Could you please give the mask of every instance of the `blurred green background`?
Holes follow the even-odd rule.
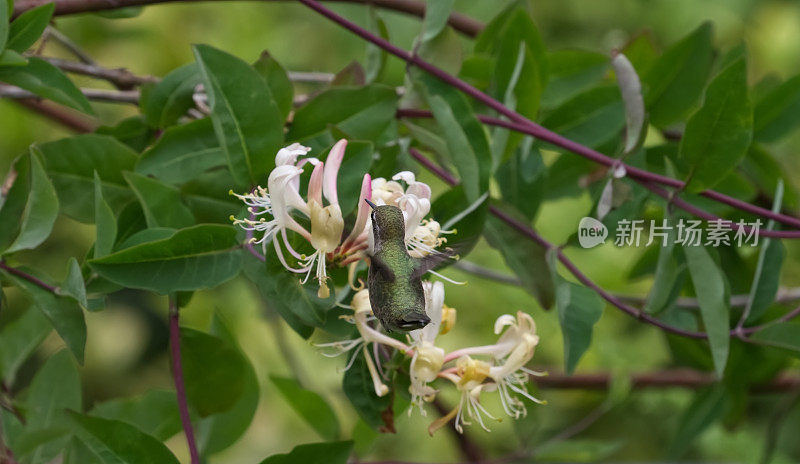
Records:
[[[136,73],[160,76],[192,60],[190,44],[205,42],[252,62],[266,49],[288,70],[336,72],[353,60],[364,60],[366,43],[300,5],[289,2],[214,2],[158,5],[146,8],[141,15],[128,19],[108,19],[93,14],[56,18],[56,25],[105,67],[125,67]],[[307,387],[324,395],[340,415],[346,436],[356,436],[356,450],[361,460],[455,461],[460,458],[452,434],[446,429],[429,438],[426,427],[436,413],[403,415],[397,421],[398,434],[378,436],[360,426],[339,387],[344,358],[326,358],[268,313],[252,288],[240,278],[213,292],[199,292],[182,312],[184,325],[206,329],[215,310],[221,311],[236,329],[239,342],[251,359],[262,386],[261,403],[249,431],[237,444],[210,460],[215,463],[251,463],[266,455],[290,450],[294,445],[319,440],[313,430],[286,404],[268,380],[268,374],[289,375],[299,373]],[[708,19],[714,23],[716,44],[724,50],[746,40],[750,54],[751,83],[771,73],[784,79],[800,72],[800,2],[776,0],[656,0],[562,0],[531,2],[533,14],[549,50],[577,48],[605,53],[624,44],[631,35],[648,30],[659,47],[670,44]],[[89,331],[86,362],[82,372],[87,405],[115,397],[137,394],[151,388],[171,389],[166,346],[166,301],[124,293],[112,299],[107,311],[86,314]],[[541,338],[534,366],[560,372],[563,348],[556,314],[543,311],[525,291],[452,270],[446,274],[469,283],[464,286],[446,285],[446,303],[459,311],[456,329],[442,338],[445,348],[494,342],[492,324],[498,315],[522,309],[535,317]],[[694,393],[678,389],[635,391],[576,438],[581,440],[608,439],[619,444],[614,460],[658,460],[675,437],[679,417]],[[618,375],[670,367],[666,336],[607,307],[577,372],[611,372]],[[530,405],[526,420],[491,423],[491,434],[472,426],[466,433],[495,457],[518,448],[521,438],[530,444],[543,443],[594,410],[607,396],[602,392],[541,390],[537,395],[550,403],[546,406]],[[730,429],[716,424],[699,437],[688,459],[719,462],[758,462],[778,395],[754,396],[747,420]],[[32,143],[61,138],[69,132],[10,101],[0,101],[0,173]],[[650,281],[629,282],[626,276],[641,250],[620,250],[607,245],[588,251],[572,251],[569,256],[601,286],[624,294],[646,294]],[[82,256],[93,243],[94,229],[62,217],[46,245],[22,258],[57,276],[63,275],[62,263],[70,256]],[[546,204],[535,224],[545,237],[559,243],[574,232],[578,220],[592,204],[588,195]],[[393,43],[409,49],[422,24],[418,18],[382,10]],[[486,22],[507,3],[494,0],[457,0],[455,9]],[[101,123],[112,124],[137,112],[134,106],[98,104]],[[782,281],[784,286],[800,285],[797,247],[790,244]],[[483,243],[468,258],[473,261],[506,272],[501,257]],[[776,150],[782,161],[796,173],[800,137],[796,136]],[[367,23],[365,6],[333,4],[335,10],[362,25]],[[800,411],[793,411],[779,439],[785,442],[800,428]],[[392,57],[387,82],[402,86],[404,64]],[[800,462],[800,444],[774,459],[776,463]],[[167,443],[180,457],[189,462],[182,434]],[[54,334],[45,345],[50,352],[58,349],[60,341]],[[78,85],[100,87],[106,85],[76,77]],[[11,309],[23,298],[12,291],[8,294]],[[488,401],[489,411],[500,412],[499,403]],[[59,54],[58,45],[49,45],[49,54]],[[289,347],[293,361],[287,362],[285,345]],[[456,399],[447,392],[444,397],[451,405]],[[430,180],[436,196],[438,183]]]

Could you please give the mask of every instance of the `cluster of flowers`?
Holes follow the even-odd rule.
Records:
[[[304,275],[304,284],[314,272],[319,285],[318,297],[329,297],[327,265],[355,266],[359,260],[367,258],[373,248],[368,200],[380,205],[395,205],[403,211],[406,227],[406,245],[411,257],[423,257],[431,253],[445,241],[439,222],[426,218],[431,209],[431,188],[406,170],[389,180],[364,175],[354,224],[348,235],[343,239],[345,225],[337,194],[337,178],[347,144],[345,139],[334,144],[325,162],[307,156],[311,149],[296,143],[282,149],[277,153],[274,170],[269,174],[267,190],[259,186],[248,194],[234,194],[247,205],[249,217],[231,220],[249,233],[251,245],[260,243],[265,254],[267,245],[271,242],[280,261],[287,270]],[[520,312],[515,316],[505,314],[497,319],[494,329],[499,337],[496,344],[458,349],[448,353],[436,344],[437,337],[449,331],[455,325],[456,311],[444,304],[444,288],[441,282],[423,282],[427,314],[432,321],[426,327],[410,332],[406,344],[383,333],[373,314],[367,289],[358,289],[348,307],[354,312],[345,318],[355,325],[360,336],[356,339],[318,345],[332,350],[331,356],[352,353],[345,369],[352,365],[357,356],[363,354],[372,378],[376,395],[383,396],[389,392],[378,354],[381,348],[396,349],[410,358],[410,391],[413,405],[425,416],[424,403],[432,401],[438,392],[431,384],[439,379],[450,381],[461,393],[461,399],[454,409],[428,427],[431,433],[453,419],[458,432],[473,420],[488,431],[483,416],[495,419],[480,403],[481,393],[491,391],[498,391],[505,413],[517,419],[527,411],[519,396],[541,403],[527,391],[526,385],[531,375],[542,375],[524,367],[531,359],[539,339],[531,315]],[[299,254],[290,243],[287,231],[293,231],[305,239],[315,250],[310,256]],[[313,165],[305,200],[300,193],[300,178],[306,164]],[[310,224],[310,232],[291,215],[298,213],[305,216]],[[290,264],[283,250],[294,258],[297,264]]]
[[[319,298],[329,297],[327,263],[336,263],[342,266],[355,264],[367,256],[372,247],[370,208],[365,199],[373,201],[377,205],[395,205],[403,211],[406,224],[406,241],[410,254],[415,257],[425,256],[445,241],[439,222],[426,218],[431,208],[431,190],[429,186],[416,180],[414,174],[408,171],[399,172],[389,181],[383,178],[372,179],[368,172],[363,178],[355,223],[347,237],[342,240],[345,225],[338,199],[337,186],[338,173],[345,153],[347,141],[342,139],[333,146],[325,162],[313,157],[306,157],[311,148],[295,143],[278,151],[275,160],[276,168],[269,174],[267,190],[259,186],[247,194],[232,193],[247,205],[250,216],[242,219],[231,218],[234,224],[253,234],[262,234],[251,239],[251,244],[261,244],[265,254],[267,245],[271,242],[280,261],[287,270],[305,275],[303,282],[307,281],[313,272],[319,284]],[[309,256],[298,253],[290,244],[287,234],[289,230],[294,231],[311,244],[315,251]],[[308,183],[306,200],[300,194],[300,178],[306,164],[314,166]],[[293,218],[292,212],[298,212],[310,219],[310,232]],[[282,248],[298,261],[294,266],[288,262]]]
[[[497,391],[506,414],[516,419],[525,415],[527,410],[520,396],[540,404],[545,403],[530,394],[526,388],[531,376],[546,375],[525,367],[532,358],[539,339],[534,321],[530,315],[519,311],[515,316],[507,314],[500,316],[495,322],[494,331],[499,337],[495,344],[463,348],[448,352],[436,345],[438,336],[448,333],[456,323],[456,310],[444,304],[444,288],[443,283],[426,281],[423,285],[425,291],[426,311],[431,321],[425,328],[409,332],[406,343],[390,337],[373,326],[375,319],[370,306],[367,290],[358,290],[351,302],[352,315],[346,316],[347,320],[355,324],[359,334],[355,339],[317,345],[330,351],[327,356],[337,356],[348,352],[352,353],[345,369],[349,369],[358,355],[363,354],[372,378],[376,395],[383,396],[390,391],[385,384],[379,356],[381,346],[397,350],[411,358],[409,373],[410,379],[409,391],[412,398],[412,411],[415,406],[425,415],[424,403],[433,401],[439,391],[430,384],[439,379],[451,382],[461,394],[459,402],[449,413],[431,423],[428,430],[431,434],[452,420],[457,431],[463,432],[463,425],[470,425],[473,420],[488,432],[484,417],[497,420],[481,405],[480,398],[483,392]]]

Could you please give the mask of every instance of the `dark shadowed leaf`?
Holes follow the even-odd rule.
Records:
[[[745,155],[752,139],[753,114],[748,95],[747,80],[747,69],[744,59],[740,59],[719,73],[708,86],[703,106],[691,116],[687,123],[680,147],[680,157],[689,169],[689,191],[698,192],[714,186],[732,170]]]
[[[625,112],[619,89],[615,86],[609,85],[593,88],[576,96],[554,110],[542,121],[542,125],[555,132],[576,142],[592,147],[597,147],[617,137],[625,125]]]
[[[236,246],[235,230],[229,226],[206,224],[180,230],[167,238],[133,246],[101,258],[88,261],[92,268],[105,278],[124,286],[145,289],[163,293],[194,290],[214,287],[234,277],[240,271],[240,255],[231,248]]]
[[[95,207],[96,239],[93,252],[93,258],[99,258],[111,253],[116,239],[117,231],[117,222],[113,211],[103,197],[102,188],[102,184],[96,172],[94,178],[95,188],[94,193]]]
[[[80,409],[82,404],[81,385],[76,365],[67,351],[63,350],[51,356],[35,376],[30,387],[27,400],[26,429],[30,431],[40,431],[51,429],[68,427],[69,423],[65,414],[67,409]],[[56,433],[53,441],[46,441],[35,448],[30,456],[30,462],[43,463],[48,462],[56,456],[68,441],[68,437]]]
[[[40,311],[30,308],[20,316],[4,327],[0,333],[0,367],[3,381],[8,385],[13,385],[17,370],[36,350],[39,345],[52,330],[52,326],[47,319]]]
[[[800,324],[790,322],[772,324],[754,333],[750,339],[763,344],[787,350],[795,356],[800,358]]]
[[[534,296],[543,308],[548,309],[552,306],[555,295],[554,283],[545,258],[545,249],[539,245],[521,236],[507,224],[493,216],[488,216],[484,231],[484,235],[491,246],[500,251],[506,264],[520,279],[525,289]]]
[[[290,452],[286,454],[280,454],[271,456],[260,462],[260,464],[293,464],[297,463],[310,464],[347,464],[353,445],[353,441],[342,441],[340,442],[331,442],[307,444],[297,446]]]
[[[233,406],[243,393],[246,363],[241,352],[231,343],[220,338],[197,330],[181,328],[181,352],[186,390],[189,402],[202,417],[226,411]]]
[[[155,438],[142,432],[132,425],[119,421],[106,419],[70,412],[69,417],[75,425],[80,428],[79,435],[81,439],[96,456],[113,457],[113,461],[104,461],[119,464],[179,464],[179,462],[166,446]]]
[[[3,272],[5,277],[29,295],[37,308],[42,311],[59,334],[79,362],[83,364],[84,351],[86,339],[86,326],[83,311],[77,301],[73,297],[56,295],[51,292],[28,280],[9,273]],[[49,280],[45,278],[37,276],[41,280]],[[26,269],[27,273],[34,273]]]
[[[670,459],[677,459],[688,451],[693,442],[714,422],[721,417],[725,409],[728,398],[725,388],[720,385],[711,389],[699,392],[685,410],[679,422],[678,428],[667,453]]]
[[[70,107],[88,114],[94,114],[89,102],[83,94],[61,70],[53,65],[41,59],[29,56],[27,65],[0,68],[0,81],[20,87],[39,96]]]
[[[704,23],[685,38],[671,46],[650,68],[642,80],[645,87],[645,103],[649,113],[651,123],[659,127],[668,126],[686,115],[697,101],[702,93],[711,70],[712,58],[712,27],[710,23]]]
[[[756,105],[754,109],[754,129],[755,139],[764,142],[774,142],[796,130],[800,122],[800,74],[788,80],[765,95]]]
[[[284,118],[266,82],[258,72],[241,59],[207,45],[195,45],[194,52],[202,73],[205,89],[208,95],[208,103],[212,110],[211,117],[219,143],[226,154],[229,168],[236,182],[242,187],[264,180],[274,165],[274,157],[283,142],[283,130]]]
[[[392,395],[388,394],[381,397],[377,396],[373,382],[363,352],[352,354],[357,357],[351,367],[345,373],[343,379],[343,387],[345,394],[361,418],[373,428],[379,430],[386,426],[383,413],[392,406]]]
[[[312,391],[304,389],[295,379],[271,375],[270,379],[275,386],[291,406],[323,439],[332,440],[338,438],[340,431],[339,423],[335,413],[324,399],[318,394]]]
[[[196,428],[199,446],[203,454],[213,454],[230,446],[243,435],[249,426],[255,414],[259,401],[260,387],[254,369],[246,356],[242,352],[242,356],[245,361],[244,384],[242,393],[230,409],[224,412],[213,415],[204,419],[198,423]],[[226,324],[220,314],[216,312],[212,321],[211,333],[235,346],[235,337]]]

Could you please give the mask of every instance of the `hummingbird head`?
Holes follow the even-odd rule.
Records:
[[[369,200],[364,199],[372,208],[371,219],[374,236],[376,240],[405,240],[405,222],[402,211],[398,207],[390,205],[376,205]]]

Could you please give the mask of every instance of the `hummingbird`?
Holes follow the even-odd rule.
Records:
[[[412,258],[407,251],[405,241],[405,222],[402,211],[398,207],[390,205],[376,205],[369,200],[364,199],[372,208],[371,219],[374,242],[374,251],[371,257],[368,278],[368,290],[370,303],[374,314],[388,332],[398,331],[406,332],[425,327],[431,321],[425,311],[425,297],[421,279],[423,275],[446,258],[452,257],[452,253],[437,253],[421,258]]]

